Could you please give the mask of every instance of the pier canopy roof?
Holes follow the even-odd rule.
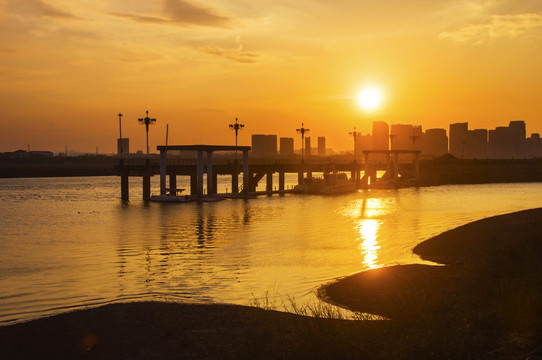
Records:
[[[252,147],[248,146],[240,146],[218,145],[162,145],[157,146],[157,150],[162,151],[176,150],[187,151],[203,151],[207,152],[220,151],[250,151]]]

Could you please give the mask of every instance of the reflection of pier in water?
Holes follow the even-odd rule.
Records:
[[[360,187],[397,187],[407,185],[418,185],[420,177],[419,150],[365,150],[363,162],[359,163],[354,160],[338,161],[322,157],[306,158],[249,158],[248,153],[251,147],[245,146],[190,145],[157,146],[160,153],[160,162],[147,159],[120,159],[116,167],[118,174],[121,178],[121,199],[129,200],[128,177],[134,176],[143,178],[143,200],[150,199],[150,177],[160,174],[160,195],[177,194],[177,175],[190,176],[190,194],[193,199],[204,199],[203,181],[205,173],[207,178],[207,195],[217,195],[217,175],[231,175],[232,197],[239,197],[263,194],[283,194],[289,192],[285,187],[285,173],[294,173],[298,174],[298,183],[302,182],[305,176],[310,177],[313,172],[332,171],[350,172],[352,180]],[[213,159],[214,151],[242,151],[242,163],[237,159]],[[197,159],[175,158],[166,156],[168,151],[197,151]],[[399,163],[399,154],[415,155],[411,164]],[[266,176],[266,190],[256,193],[257,185]],[[273,173],[278,173],[278,190],[273,188]],[[384,176],[378,179],[376,175],[379,170],[385,170]],[[243,176],[243,182],[240,187],[238,181],[241,172]]]
[[[247,200],[219,204],[191,203],[186,206],[161,206],[157,207],[139,206],[120,207],[119,212],[116,251],[116,269],[119,297],[132,296],[126,293],[130,291],[138,296],[157,296],[183,298],[198,301],[208,301],[213,299],[208,294],[208,288],[223,288],[235,285],[240,277],[249,265],[252,250],[243,242],[237,244],[235,261],[219,255],[227,248],[230,237],[227,235],[251,225],[252,213]],[[141,220],[147,217],[152,218],[160,224],[159,228],[149,231]],[[133,232],[124,228],[133,223],[141,223],[141,230],[134,232],[142,235],[135,237],[125,235]],[[214,205],[226,206],[220,210]]]

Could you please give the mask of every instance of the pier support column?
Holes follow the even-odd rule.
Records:
[[[150,198],[151,186],[150,175],[146,174],[147,175],[143,175],[143,199],[144,201],[148,201]]]
[[[386,175],[388,183],[391,182],[393,182],[395,178],[392,161],[391,154],[387,153],[385,157],[386,157]]]
[[[129,199],[129,177],[130,176],[122,174],[124,175],[121,175],[121,200],[126,201],[130,200]]]
[[[239,181],[237,169],[232,173],[232,193],[237,194],[239,191]]]
[[[419,153],[417,152],[415,153],[414,168],[415,184],[418,185],[419,185],[420,179],[420,168],[419,157]]]
[[[174,195],[176,195],[177,183],[177,177],[175,173],[173,173],[169,175],[169,188],[172,189],[171,192]]]
[[[285,173],[283,172],[279,172],[279,189],[280,191],[284,191],[285,185]]]
[[[202,152],[201,150],[197,152],[197,190],[196,194],[200,196],[204,195],[203,194],[203,175],[204,171],[203,166],[203,150]]]
[[[160,195],[165,195],[166,193],[166,167],[167,155],[167,151],[163,150],[160,150]]]
[[[197,192],[198,186],[198,176],[197,172],[195,173],[191,173],[190,176],[190,194],[192,195],[196,195],[199,193]]]
[[[301,172],[298,172],[298,184],[303,184],[303,179],[304,175],[303,171],[299,171]]]
[[[394,177],[393,179],[395,184],[397,184],[399,180],[399,153],[395,153],[394,156]]]
[[[250,184],[249,183],[249,178],[250,180],[249,173],[248,153],[248,151],[243,151],[243,191],[244,193],[248,193]]]
[[[212,185],[212,194],[217,194],[217,180],[218,174],[216,173],[214,173],[212,177],[213,184]]]
[[[266,175],[266,191],[268,192],[272,192],[273,190],[273,173],[269,172]]]
[[[209,195],[213,194],[214,185],[213,184],[213,173],[212,156],[212,152],[208,150],[207,155],[207,194]]]

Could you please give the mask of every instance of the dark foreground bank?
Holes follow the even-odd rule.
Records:
[[[426,324],[428,329],[433,328],[437,337],[446,333],[443,329],[447,327],[450,338],[442,336],[442,341],[453,341],[470,348],[468,337],[477,338],[480,344],[474,346],[469,357],[475,354],[488,359],[492,349],[497,352],[492,355],[507,358],[522,358],[528,354],[529,359],[542,358],[542,209],[533,209],[484,219],[453,229],[421,243],[414,248],[414,253],[427,260],[435,261],[443,265],[398,265],[354,274],[322,287],[319,294],[327,300],[354,310],[382,315],[403,323]]]
[[[324,287],[320,293],[329,300],[355,310],[383,315],[389,319],[376,321],[362,320],[353,321],[329,319],[325,308],[317,313],[321,318],[309,317],[245,306],[181,304],[152,302],[113,304],[0,328],[0,353],[2,359],[230,359],[327,359],[331,358],[372,359],[541,359],[542,353],[542,208],[481,220],[444,233],[417,246],[414,251],[425,259],[438,261],[446,266],[411,265],[391,267],[368,271],[347,277]]]

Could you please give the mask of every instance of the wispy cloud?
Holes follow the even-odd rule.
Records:
[[[225,49],[217,47],[201,47],[197,49],[208,54],[217,56],[221,57],[238,62],[243,63],[252,63],[256,62],[257,54],[239,51],[240,50],[235,50]]]
[[[216,14],[214,10],[204,7],[200,7],[183,0],[164,0],[163,4],[164,10],[164,17],[142,15],[122,13],[114,13],[111,15],[128,18],[135,21],[145,23],[169,23],[183,26],[194,25],[216,27],[227,27],[231,24],[232,20],[231,18]]]
[[[258,57],[258,54],[244,51],[243,46],[240,39],[240,35],[236,39],[237,47],[233,49],[225,49],[220,47],[210,46],[204,46],[198,47],[199,51],[212,55],[222,57],[226,59],[231,60],[242,63],[255,63]]]
[[[441,32],[438,37],[441,39],[448,39],[458,44],[469,44],[480,45],[485,43],[492,39],[503,38],[514,38],[532,31],[542,29],[542,14],[529,13],[531,14],[503,15],[491,15],[486,22],[475,24],[468,24],[454,31]]]
[[[72,19],[78,19],[79,17],[65,11],[59,9],[48,4],[42,0],[10,0],[9,4],[11,8],[15,9],[18,13],[26,15],[42,16],[47,17],[57,18]]]
[[[224,27],[226,26],[232,21],[228,18],[215,14],[213,10],[206,8],[198,7],[183,0],[165,0],[165,8],[167,13],[170,14],[172,21],[183,24],[191,24]]]

